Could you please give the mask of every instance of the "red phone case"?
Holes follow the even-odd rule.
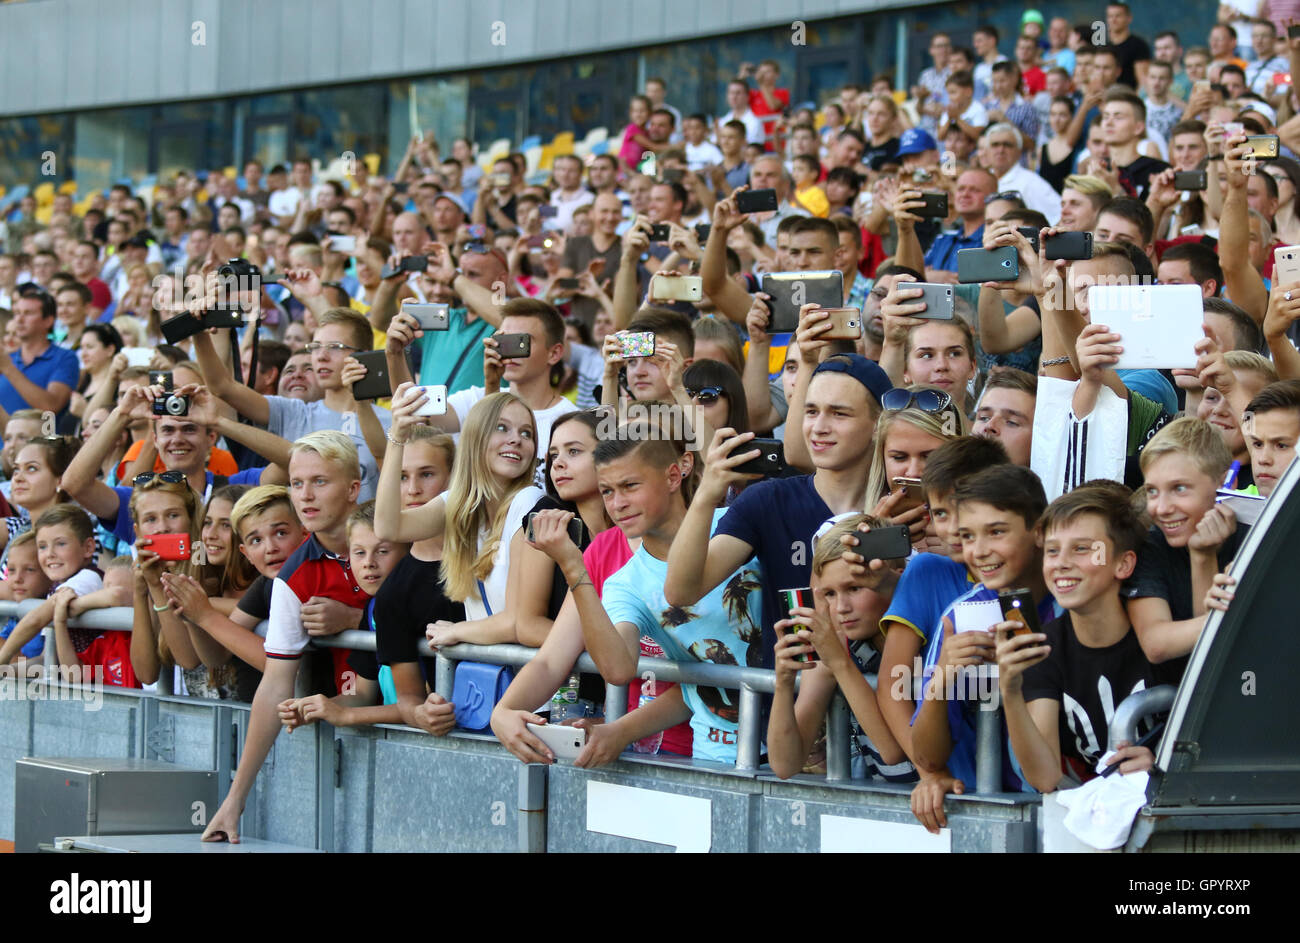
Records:
[[[173,534],[157,534],[150,537],[149,549],[155,552],[161,559],[169,561],[187,561],[190,556],[190,539],[188,534],[171,533]]]

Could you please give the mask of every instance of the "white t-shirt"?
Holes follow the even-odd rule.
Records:
[[[696,172],[707,166],[722,164],[724,158],[718,147],[714,144],[706,140],[697,145],[687,142],[684,147],[689,171]]]
[[[71,577],[51,590],[51,594],[56,590],[66,588],[72,589],[75,595],[80,597],[99,590],[103,588],[103,581],[100,574],[89,568],[83,568]]]
[[[544,229],[563,231],[567,230],[572,223],[574,211],[582,206],[593,204],[596,194],[585,188],[581,188],[567,200],[559,190],[552,193],[550,204],[556,208],[557,212],[556,216],[550,219],[543,220]]]
[[[268,199],[268,209],[275,217],[292,217],[296,215],[299,201],[303,196],[303,192],[293,186],[285,189],[273,192]]]
[[[536,450],[537,468],[535,482],[540,488],[544,483],[545,459],[550,440],[551,428],[555,420],[576,410],[574,404],[562,396],[556,405],[540,410],[533,411],[537,434]],[[452,394],[447,397],[448,408],[454,411],[462,426],[473,406],[485,397],[485,388],[476,386]],[[459,432],[454,437],[459,444]]]
[[[719,118],[717,123],[719,128],[732,120],[740,120],[746,127],[746,143],[764,144],[766,136],[762,120],[751,111],[747,111],[743,116],[737,116],[734,111],[730,111]]]
[[[511,503],[504,522],[499,547],[493,562],[493,567],[483,585],[492,614],[503,611],[507,605],[506,594],[510,557],[510,544],[513,537],[520,528],[525,516],[545,494],[541,489],[529,486],[517,493]],[[464,602],[467,620],[486,619],[489,614],[477,585],[474,590]],[[480,546],[489,533],[484,529],[479,536]],[[445,493],[438,498],[445,501]]]

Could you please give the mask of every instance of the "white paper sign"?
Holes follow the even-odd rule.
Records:
[[[587,781],[587,830],[591,831],[673,847],[678,852],[708,852],[711,847],[711,800],[598,781]]]
[[[952,834],[950,828],[942,828],[938,835],[931,834],[922,825],[879,821],[822,814],[820,818],[821,853],[951,853]]]

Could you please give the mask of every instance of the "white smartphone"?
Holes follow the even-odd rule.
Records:
[[[698,302],[702,300],[702,276],[657,276],[652,279],[651,286],[652,300]]]
[[[125,347],[122,352],[125,354],[128,366],[147,368],[150,364],[155,351],[149,348],[131,347]]]
[[[1272,280],[1274,285],[1289,284],[1300,280],[1300,246],[1286,246],[1277,248],[1274,253],[1275,259],[1274,275]]]
[[[356,248],[356,236],[351,236],[330,234],[328,237],[330,249],[335,252],[346,253],[354,252]]]
[[[447,410],[447,389],[445,385],[433,385],[429,386],[420,386],[416,388],[424,393],[428,398],[425,404],[419,407],[413,415],[420,416],[438,416],[445,415]]]
[[[562,725],[540,725],[528,722],[527,729],[546,745],[557,759],[575,760],[585,746],[586,734],[585,729]]]
[[[1124,350],[1114,369],[1190,369],[1196,367],[1197,355],[1194,345],[1203,338],[1203,302],[1200,285],[1091,286],[1088,290],[1089,318],[1092,323],[1104,324],[1121,336]]]

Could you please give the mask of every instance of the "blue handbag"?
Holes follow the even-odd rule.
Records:
[[[480,731],[488,728],[493,708],[503,697],[513,677],[511,667],[463,660],[456,665],[453,700],[457,725],[466,730]],[[492,615],[483,584],[479,581],[480,594],[488,614]]]

